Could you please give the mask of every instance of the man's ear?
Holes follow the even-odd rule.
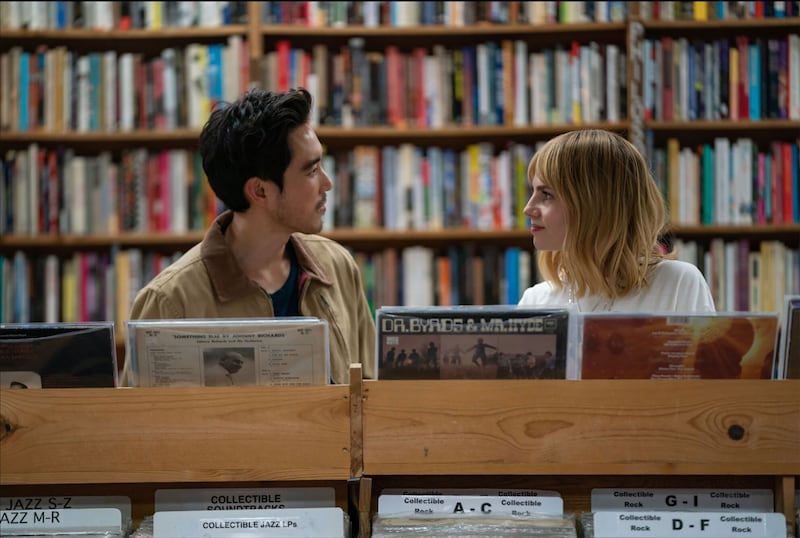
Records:
[[[246,181],[244,188],[245,196],[251,204],[265,201],[267,198],[267,182],[258,177],[254,176]]]

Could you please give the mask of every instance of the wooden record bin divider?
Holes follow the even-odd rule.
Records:
[[[588,511],[592,487],[669,487],[768,488],[774,491],[775,507],[794,526],[794,494],[800,475],[800,380],[667,380],[415,381],[361,380],[359,365],[351,370],[351,385],[295,387],[0,390],[0,482],[4,496],[53,495],[124,495],[131,496],[134,522],[153,511],[154,489],[171,487],[334,485],[337,504],[359,519],[359,536],[369,536],[377,496],[383,487],[473,487],[553,489],[562,493],[566,512]]]

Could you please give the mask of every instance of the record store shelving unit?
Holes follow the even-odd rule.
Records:
[[[81,495],[125,495],[131,498],[134,521],[152,513],[154,489],[174,487],[248,487],[280,485],[334,485],[338,504],[359,521],[359,536],[367,537],[378,494],[383,487],[423,488],[474,487],[550,489],[560,492],[567,512],[589,511],[592,487],[770,488],[774,493],[775,507],[794,526],[793,500],[800,475],[800,389],[799,380],[524,381],[362,381],[358,365],[354,365],[350,385],[295,388],[192,388],[0,390],[0,483],[6,496]]]
[[[764,487],[774,490],[776,506],[794,524],[792,503],[800,472],[800,381],[508,381],[486,382],[361,381],[357,370],[350,385],[300,388],[202,388],[1,390],[0,400],[0,482],[4,496],[78,494],[131,496],[136,521],[153,511],[153,490],[164,487],[333,484],[338,505],[358,512],[362,537],[367,535],[377,493],[388,486],[431,487],[462,486],[531,487],[561,491],[567,511],[588,510],[591,487]],[[714,25],[715,32],[786,32],[798,26],[798,19],[706,23],[698,22],[591,23],[574,25],[380,28],[317,28],[259,25],[258,2],[251,2],[248,23],[216,28],[109,31],[0,31],[0,52],[18,44],[31,51],[41,44],[94,51],[107,49],[154,51],[193,42],[224,42],[232,33],[247,37],[252,74],[258,73],[261,57],[282,36],[297,44],[322,43],[336,48],[358,33],[372,46],[473,42],[478,35],[488,40],[521,37],[535,46],[593,40],[622,44],[629,54],[628,88],[641,83],[634,47],[640,36],[673,32],[699,36]],[[360,143],[463,146],[473,142],[543,141],[574,126],[494,127],[419,129],[319,127],[319,136],[331,150]],[[77,132],[0,131],[0,151],[25,148],[33,143],[52,148],[66,145],[80,152],[118,151],[129,146],[193,148],[198,131],[178,128],[174,131],[110,133]],[[11,255],[18,250],[36,254],[139,247],[164,252],[187,248],[202,238],[199,230],[184,234],[0,235],[0,255]],[[796,121],[666,123],[641,118],[635,90],[625,121],[600,126],[622,132],[641,146],[648,128],[660,142],[673,135],[692,143],[716,133],[794,140],[800,124]],[[434,247],[469,241],[487,245],[530,247],[527,230],[478,231],[467,229],[404,231],[338,229],[326,233],[358,251],[423,244]],[[676,236],[706,242],[716,237],[782,241],[793,248],[800,246],[800,225],[677,227]]]

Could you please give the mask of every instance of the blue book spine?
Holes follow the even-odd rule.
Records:
[[[223,79],[222,75],[223,69],[223,45],[219,43],[208,45],[208,62],[207,73],[209,88],[209,97],[212,111],[216,106],[223,98]],[[291,68],[290,70],[290,80],[294,72]]]
[[[90,85],[91,99],[89,105],[89,131],[95,131],[100,130],[100,111],[99,107],[102,106],[100,97],[101,93],[102,80],[101,75],[101,63],[102,59],[100,53],[93,53],[89,55],[90,65]]]
[[[761,75],[761,48],[760,43],[751,43],[748,48],[748,57],[749,101],[749,115],[751,120],[757,120],[761,119],[761,86],[763,82]]]
[[[24,51],[20,54],[19,75],[19,122],[18,131],[27,131],[29,119],[29,96],[30,72],[30,53]]]
[[[519,248],[512,247],[505,250],[505,257],[506,279],[507,285],[505,302],[510,305],[517,304],[521,297],[521,293],[519,263],[520,252]]]

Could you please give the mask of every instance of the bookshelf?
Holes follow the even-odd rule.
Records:
[[[118,59],[127,52],[149,61],[158,59],[165,48],[174,48],[179,55],[191,45],[227,45],[236,37],[240,90],[250,84],[263,86],[277,77],[278,48],[317,68],[321,57],[332,70],[335,55],[352,61],[359,45],[365,57],[388,59],[388,49],[394,46],[410,65],[418,48],[430,55],[453,59],[454,52],[489,44],[502,50],[506,43],[525,45],[528,54],[592,53],[614,45],[626,61],[618,66],[618,111],[612,115],[602,103],[598,115],[566,120],[563,105],[556,115],[534,116],[532,99],[525,99],[529,114],[521,120],[508,113],[516,95],[491,93],[504,107],[502,119],[481,118],[477,108],[468,129],[447,111],[433,124],[424,124],[410,109],[399,124],[386,116],[387,109],[348,119],[320,110],[318,133],[332,158],[348,160],[355,146],[391,147],[412,146],[427,157],[432,147],[454,152],[456,160],[471,147],[483,144],[493,159],[510,147],[520,146],[520,155],[530,154],[538,143],[572,128],[601,127],[623,133],[650,154],[674,137],[684,146],[707,143],[720,136],[732,139],[749,136],[759,144],[797,141],[800,119],[722,119],[683,121],[648,118],[644,114],[646,64],[641,57],[643,40],[669,36],[700,40],[723,39],[742,34],[764,38],[796,32],[800,17],[723,20],[659,20],[640,12],[640,2],[620,3],[628,12],[619,20],[606,15],[601,22],[592,22],[589,15],[553,11],[554,19],[532,25],[514,17],[525,10],[519,2],[500,3],[508,9],[492,12],[486,3],[443,3],[439,17],[464,18],[454,24],[412,24],[399,12],[401,3],[381,2],[383,11],[367,13],[366,3],[353,3],[364,10],[345,13],[278,12],[278,2],[234,2],[236,15],[226,22],[189,27],[132,28],[123,30],[115,27],[51,29],[32,23],[32,29],[4,29],[0,34],[0,54],[8,55],[13,48],[30,53],[61,48],[78,55],[114,51]],[[434,259],[450,257],[456,248],[453,265],[468,263],[471,256],[485,248],[518,249],[527,275],[534,275],[530,237],[517,209],[528,193],[517,168],[509,218],[501,225],[416,223],[397,229],[378,219],[374,225],[357,226],[345,216],[337,222],[340,201],[333,205],[331,224],[324,233],[357,251],[366,272],[373,272],[400,250],[416,245],[432,249]],[[92,225],[85,234],[62,229],[41,230],[31,221],[17,229],[7,208],[19,209],[10,198],[2,218],[7,222],[0,235],[0,257],[5,257],[4,274],[13,275],[14,258],[19,252],[29,259],[18,262],[36,276],[35,259],[55,254],[61,263],[87,252],[105,255],[106,270],[114,274],[117,253],[127,250],[140,250],[142,265],[126,272],[143,284],[172,257],[200,240],[209,215],[194,216],[179,230],[125,229]],[[112,163],[120,163],[126,153],[136,147],[151,156],[168,149],[184,151],[190,160],[200,130],[183,109],[174,128],[156,128],[138,117],[131,128],[79,130],[40,115],[41,123],[23,130],[9,122],[18,94],[11,94],[1,126],[0,152],[7,157],[12,151],[33,161],[35,151],[57,152],[60,148],[91,159],[107,152]],[[702,267],[715,238],[728,242],[744,237],[756,253],[765,241],[783,245],[796,259],[800,243],[800,222],[742,224],[678,222],[671,229],[676,239],[695,245],[695,262]],[[189,197],[209,196],[199,186],[203,175],[188,171],[193,186]],[[353,189],[354,177],[336,176],[334,192]],[[314,87],[291,70],[283,74],[290,82]],[[512,302],[498,291],[486,297],[488,302]],[[305,19],[326,17],[332,25],[314,26]],[[366,25],[369,18],[383,22],[393,16],[398,17],[394,24]],[[4,307],[2,320],[13,320],[13,304]],[[457,15],[449,11],[455,5],[473,11]],[[389,303],[402,303],[402,296],[381,299]],[[548,13],[530,11],[528,17],[546,17]],[[353,109],[344,97],[338,108]],[[318,99],[318,105],[330,108],[334,103]],[[220,209],[205,201],[207,213]],[[600,55],[600,65],[609,71],[605,56]],[[386,200],[377,211],[387,215]],[[347,79],[340,91],[349,96]],[[490,269],[503,276],[501,264]],[[14,296],[8,284],[3,297]],[[355,49],[353,38],[363,40]],[[142,22],[151,15],[139,13]],[[116,299],[123,304],[130,296]]]
[[[707,3],[707,11],[693,12],[686,4],[684,13],[661,14],[654,12],[662,4],[645,6],[637,23],[642,54],[637,57],[643,84],[633,108],[643,110],[641,140],[670,208],[670,219],[676,229],[678,255],[702,268],[709,280],[718,309],[774,311],[780,309],[777,295],[796,286],[787,275],[796,267],[800,233],[798,222],[797,154],[800,141],[800,96],[789,86],[790,72],[797,61],[800,20],[795,12],[789,17],[766,12],[778,6],[767,2],[752,4],[748,9],[765,11],[744,17],[728,13],[726,19],[715,10],[734,8],[717,3]],[[781,291],[759,295],[758,289],[769,289],[774,280]],[[756,230],[772,232],[761,236]],[[738,283],[726,288],[726,282]]]

